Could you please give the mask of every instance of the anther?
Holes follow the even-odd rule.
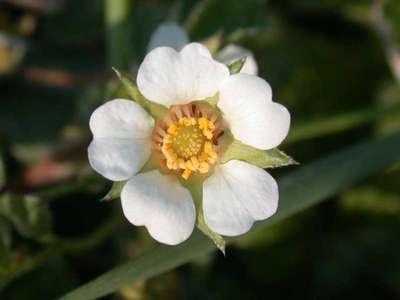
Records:
[[[215,122],[219,118],[213,112],[200,105],[191,104],[191,105],[174,106],[164,120],[161,121],[154,132],[153,139],[155,145],[155,149],[159,149],[164,157],[163,163],[168,169],[178,171],[184,179],[188,179],[192,173],[206,173],[210,170],[210,166],[217,161],[217,151],[216,151],[218,136],[223,132],[219,121]]]

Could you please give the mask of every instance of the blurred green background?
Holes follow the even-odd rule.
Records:
[[[173,21],[186,27],[192,41],[202,41],[216,49],[233,42],[252,51],[259,66],[259,74],[272,85],[275,99],[289,108],[292,115],[292,130],[282,149],[304,165],[359,141],[398,130],[400,125],[400,1],[344,0],[175,0],[109,0],[105,1],[75,0],[2,0],[0,4],[0,300],[55,299],[131,257],[135,257],[155,246],[144,229],[131,226],[123,217],[118,199],[107,203],[99,201],[112,185],[91,170],[87,161],[86,148],[90,139],[88,120],[93,109],[105,101],[123,93],[111,69],[115,66],[133,75],[144,56],[152,32],[163,22]],[[228,246],[226,258],[215,252],[157,277],[128,286],[103,299],[355,299],[400,299],[400,166],[396,164],[388,170],[341,192],[328,201],[247,238],[246,242]],[[295,166],[271,171],[275,177],[299,167]]]

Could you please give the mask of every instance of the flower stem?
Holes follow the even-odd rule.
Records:
[[[129,17],[132,13],[132,6],[133,0],[104,0],[104,13],[107,37],[106,39],[108,55],[108,63],[109,67],[126,68],[128,67],[130,60],[130,44],[129,39],[130,28],[128,23]]]

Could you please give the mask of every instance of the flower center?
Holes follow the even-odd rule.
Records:
[[[221,123],[213,111],[205,106],[196,104],[187,105],[173,106],[169,113],[156,127],[153,136],[155,147],[162,155],[162,160],[168,169],[178,171],[184,179],[188,179],[192,173],[207,173],[212,165],[216,162],[219,150],[218,139],[222,134]]]
[[[172,137],[172,141],[167,142],[164,138],[164,145],[169,147],[169,143],[172,148],[178,156],[187,159],[193,156],[198,155],[201,150],[203,146],[205,141],[205,137],[203,133],[199,127],[197,123],[198,120],[194,118],[189,119],[187,118],[183,118],[179,120],[178,124],[173,124],[169,127],[167,131]]]

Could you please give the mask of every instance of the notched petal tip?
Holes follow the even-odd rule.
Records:
[[[158,171],[150,171],[150,172],[138,174],[129,180],[122,190],[121,196],[121,200],[123,212],[127,219],[133,224],[139,226],[145,226],[152,237],[159,242],[170,245],[176,245],[188,239],[192,232],[194,227],[196,217],[194,204],[190,192],[180,185],[178,180],[172,176],[163,175]]]
[[[205,221],[212,230],[220,234],[227,236],[235,236],[243,234],[249,231],[255,221],[266,219],[274,215],[278,207],[279,192],[277,183],[267,172],[262,169],[247,163],[234,160],[220,166],[219,170],[204,181],[203,192],[203,208]]]
[[[290,125],[290,112],[282,105],[272,101],[272,92],[271,88],[267,82],[257,76],[239,73],[231,76],[221,85],[220,96],[218,106],[222,111],[232,133],[235,138],[246,144],[262,150],[267,150],[277,147],[286,137],[289,131]]]
[[[220,84],[229,76],[229,70],[225,65],[212,59],[210,52],[202,45],[198,43],[192,43],[185,46],[180,52],[168,47],[160,47],[153,50],[147,54],[139,69],[137,78],[137,82],[140,92],[149,100],[168,107],[172,105],[185,104],[197,100],[201,100],[213,96],[218,92]]]
[[[116,181],[127,180],[137,172],[149,158],[151,149],[150,138],[154,122],[144,109],[137,104],[129,100],[123,99],[114,99],[102,105],[95,110],[90,117],[89,126],[93,134],[93,139],[88,148],[88,159],[93,169],[109,180]]]

